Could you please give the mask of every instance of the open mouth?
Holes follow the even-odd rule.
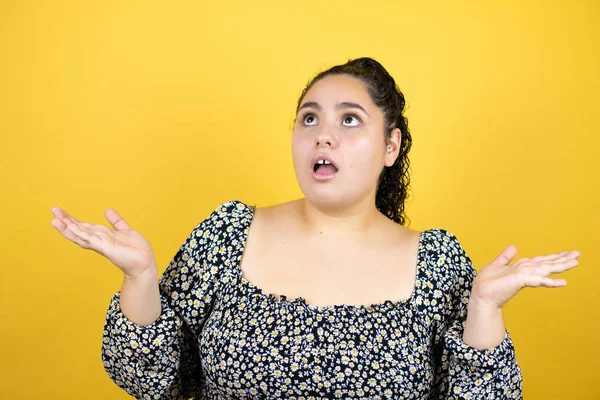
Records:
[[[339,169],[329,162],[325,160],[321,160],[313,165],[313,175],[318,179],[327,179],[332,177],[336,175]]]
[[[316,173],[326,175],[336,173],[338,172],[338,170],[333,164],[327,163],[321,163],[317,162],[313,167],[313,171]]]

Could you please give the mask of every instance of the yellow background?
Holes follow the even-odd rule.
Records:
[[[412,191],[407,206],[412,229],[444,228],[456,234],[479,270],[511,243],[518,247],[518,258],[576,249],[582,253],[579,267],[564,274],[566,289],[525,289],[505,307],[505,316],[524,375],[524,394],[527,399],[600,399],[598,272],[598,158],[600,126],[600,7],[597,1],[442,2],[430,1],[327,1],[265,2],[39,1],[0,1],[0,167],[1,365],[1,399],[124,399],[129,397],[105,375],[100,355],[102,329],[109,298],[121,287],[121,272],[107,260],[64,239],[51,225],[51,207],[57,204],[82,220],[106,224],[102,211],[113,206],[152,243],[162,272],[193,227],[224,201],[235,199],[264,206],[302,197],[292,167],[290,139],[296,100],[306,83],[317,71],[362,55],[375,57],[394,75],[408,102],[409,127],[415,140],[411,151]]]

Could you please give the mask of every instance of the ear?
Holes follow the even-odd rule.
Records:
[[[385,161],[385,166],[389,167],[393,165],[396,160],[398,156],[402,137],[401,134],[401,130],[398,128],[394,128],[391,133],[386,146]]]

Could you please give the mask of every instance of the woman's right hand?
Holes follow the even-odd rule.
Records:
[[[115,210],[110,208],[105,211],[106,218],[114,230],[101,225],[97,225],[87,222],[81,222],[59,207],[51,207],[54,218],[51,223],[63,236],[83,248],[92,250],[105,257],[122,270],[127,277],[134,278],[145,272],[157,274],[156,264],[151,245],[142,234],[132,229]]]

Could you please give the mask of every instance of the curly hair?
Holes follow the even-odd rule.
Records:
[[[404,226],[407,218],[404,205],[410,186],[410,178],[408,173],[410,165],[408,154],[412,144],[412,140],[408,125],[408,119],[402,114],[405,110],[405,101],[404,96],[392,77],[380,63],[371,58],[365,57],[351,60],[344,64],[334,66],[316,75],[307,85],[302,92],[297,105],[296,114],[308,90],[317,82],[327,76],[346,74],[360,79],[365,86],[373,102],[377,105],[384,115],[384,126],[388,127],[384,132],[384,140],[387,145],[393,129],[399,128],[401,132],[401,144],[398,157],[393,165],[389,167],[385,166],[378,179],[376,197],[376,208],[393,221]]]

